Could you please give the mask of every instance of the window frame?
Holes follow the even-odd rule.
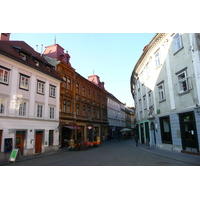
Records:
[[[27,106],[28,108],[27,104],[29,104],[25,101],[21,101],[19,104],[18,116],[22,117],[26,117],[27,115]],[[23,105],[22,107],[20,106]]]
[[[174,55],[176,53],[183,48],[182,37],[180,33],[177,33],[173,35],[173,47]],[[178,37],[175,36],[179,35],[178,36]],[[179,46],[180,44],[180,48]]]
[[[49,108],[49,118],[51,119],[55,119],[55,107],[51,106]],[[53,111],[52,112],[52,110],[53,110]]]
[[[67,78],[67,89],[70,90],[71,90],[71,79],[69,78]]]
[[[25,75],[20,73],[20,80],[19,87],[20,89],[28,91],[29,89],[29,82],[30,76]],[[26,82],[23,81],[22,78],[27,79],[29,80]]]
[[[43,118],[43,105],[41,104],[37,104],[36,109],[37,107],[36,112],[37,119],[38,118]],[[38,113],[38,111],[39,111],[39,112]]]
[[[67,113],[71,113],[71,101],[69,99],[67,102]]]
[[[66,112],[66,103],[67,103],[66,99],[63,99],[63,106],[62,111],[65,112]]]
[[[0,84],[9,85],[9,79],[10,73],[10,69],[4,67],[0,65],[0,70],[4,71],[2,72],[4,73],[0,73]],[[7,74],[5,77],[5,72],[7,72]],[[6,82],[5,80],[6,78]]]
[[[6,102],[6,98],[2,97],[0,97],[0,115],[5,115]],[[4,99],[4,103],[3,101]],[[3,103],[2,104],[2,102],[3,102]],[[1,113],[1,111],[2,111],[2,112]]]
[[[56,96],[56,86],[50,84],[49,87],[49,97],[55,98]]]
[[[158,90],[159,103],[160,102],[167,100],[166,99],[165,90],[164,86],[164,82],[157,84]],[[160,86],[162,86],[162,89],[159,89]],[[161,97],[161,96],[163,96],[162,100]],[[160,94],[164,93],[163,94],[163,95]]]
[[[157,51],[155,54],[155,68],[157,68],[161,65],[160,52],[161,51]],[[157,55],[158,55],[158,56],[157,57]]]
[[[178,86],[178,93],[180,94],[188,91],[189,89],[188,77],[189,78],[187,75],[187,71],[185,71],[187,70],[183,71],[177,74]],[[185,82],[186,86],[186,90],[181,89],[183,90],[180,89],[184,87],[183,85],[183,82]],[[183,73],[185,77],[181,79],[178,78],[182,75]],[[182,83],[182,87],[181,85]]]
[[[37,93],[43,95],[45,94],[45,82],[38,80],[37,81]],[[42,88],[39,87],[42,86]]]

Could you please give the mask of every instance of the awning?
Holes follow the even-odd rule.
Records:
[[[65,128],[74,129],[80,129],[80,127],[68,126],[64,126]]]

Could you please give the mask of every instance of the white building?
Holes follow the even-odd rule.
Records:
[[[19,148],[22,155],[28,155],[42,152],[59,147],[59,106],[60,84],[62,80],[51,65],[37,52],[23,41],[9,41],[9,34],[1,34],[0,41],[0,159],[5,159],[13,148]]]
[[[110,137],[115,138],[113,137],[118,137],[119,132],[122,128],[126,127],[126,120],[125,109],[125,105],[118,100],[115,96],[110,93],[109,92],[107,98],[108,116],[108,123],[109,121],[108,129]]]
[[[154,36],[154,37],[144,49],[142,54],[134,67],[131,79],[131,89],[135,102],[136,112],[137,130],[141,143],[144,143],[150,139],[150,145],[156,145],[157,147],[175,151],[192,152],[199,152],[200,132],[200,117],[194,109],[200,102],[200,51],[199,34],[191,33],[161,33]]]

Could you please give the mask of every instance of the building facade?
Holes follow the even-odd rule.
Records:
[[[111,138],[117,138],[120,133],[120,131],[121,129],[126,127],[126,120],[125,105],[116,98],[113,94],[109,93],[108,94],[107,99],[108,111],[109,131],[108,129],[109,134],[108,139]]]
[[[100,78],[96,75],[89,76],[88,79],[83,77],[71,66],[70,59],[68,52],[65,53],[63,48],[57,44],[46,47],[46,48],[43,54],[44,58],[53,65],[55,66],[56,70],[60,75],[63,79],[60,90],[60,130],[61,134],[60,141],[62,147],[68,146],[69,140],[73,139],[74,140],[80,142],[80,140],[91,144],[95,143],[99,143],[105,137],[107,133],[108,122],[107,115],[107,93],[104,87],[104,83],[100,82]]]
[[[199,152],[200,132],[200,117],[195,110],[196,105],[199,105],[200,97],[200,89],[199,76],[200,72],[199,51],[200,47],[199,38],[199,34],[191,33],[157,33],[154,37],[144,49],[142,54],[134,67],[131,78],[131,90],[135,103],[136,110],[137,132],[139,134],[140,142],[155,145],[158,147],[174,151],[180,151]]]
[[[52,65],[51,65],[36,51],[23,41],[10,41],[9,38],[10,34],[1,34],[0,47],[0,152],[0,156],[3,160],[6,158],[5,154],[9,155],[9,154],[13,148],[19,148],[21,155],[27,155],[44,152],[53,149],[57,149],[59,146],[59,134],[58,130],[59,122],[59,106],[60,83],[62,80]]]

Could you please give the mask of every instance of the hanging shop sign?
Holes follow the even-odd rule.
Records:
[[[92,130],[92,126],[88,126],[89,131],[91,128]]]

